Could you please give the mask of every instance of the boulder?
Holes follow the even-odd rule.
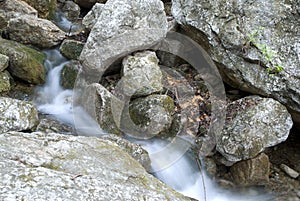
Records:
[[[45,58],[44,54],[34,49],[28,47],[16,42],[0,38],[0,53],[8,56],[10,61],[8,70],[12,75],[25,81],[30,83],[37,84],[42,84],[45,82],[46,74],[43,65]]]
[[[46,18],[51,19],[54,15],[55,12],[57,8],[57,0],[23,0],[33,7],[38,11],[38,16],[42,18]]]
[[[190,199],[176,192],[146,172],[144,168],[128,154],[121,149],[116,144],[106,140],[93,137],[80,137],[56,134],[55,133],[45,134],[40,132],[28,133],[11,132],[9,133],[0,134],[0,144],[4,148],[0,150],[0,190],[0,199],[2,200],[23,198],[25,200],[110,200],[114,201],[121,200],[172,200],[181,201]]]
[[[167,19],[164,10],[163,3],[159,0],[145,0],[141,1],[121,0],[115,0],[113,1],[108,1],[102,6],[97,6],[98,10],[93,10],[93,12],[99,13],[97,18],[81,54],[79,59],[82,61],[83,65],[86,70],[97,69],[98,73],[97,77],[101,77],[103,73],[107,70],[108,66],[114,62],[118,58],[139,49],[144,49],[153,45],[158,42],[163,38],[164,38],[167,32]]]
[[[96,23],[98,19],[98,18],[100,15],[102,10],[105,6],[104,4],[96,3],[83,19],[82,22],[82,23],[85,27],[87,30],[91,31],[91,30]]]
[[[134,95],[138,97],[141,96],[145,96],[162,91],[163,90],[162,77],[162,73],[158,64],[158,60],[156,56],[155,52],[147,51],[142,52],[134,53],[134,56],[127,56],[123,61],[122,75],[123,73],[122,81],[124,89],[129,91],[129,93],[134,92],[134,94],[128,94],[130,95]]]
[[[201,0],[174,0],[172,7],[172,14],[181,26],[183,32],[202,45],[209,53],[217,65],[224,81],[232,86],[248,92],[274,98],[286,106],[293,116],[294,121],[300,123],[300,73],[299,68],[300,64],[299,55],[300,41],[299,43],[300,21],[299,22],[300,13],[296,11],[300,4],[295,1],[275,2],[271,0],[261,1],[236,1],[232,0],[228,1],[222,0],[212,1],[203,3]]]
[[[8,23],[7,31],[9,35],[10,39],[20,42],[24,44],[28,44],[42,48],[48,48],[52,47],[61,43],[65,36],[65,33],[61,30],[52,22],[45,19],[38,18],[34,16],[28,15],[24,15],[22,16],[11,19]]]
[[[10,90],[11,87],[10,82],[10,77],[8,73],[9,72],[0,72],[0,93],[2,92],[6,92]]]
[[[80,104],[95,121],[99,124],[100,128],[104,130],[107,133],[115,134],[119,135],[123,135],[123,133],[120,129],[120,121],[118,116],[113,114],[114,110],[118,111],[122,111],[121,107],[122,105],[118,99],[114,96],[104,87],[98,83],[94,83],[86,87],[82,93],[79,98]],[[76,115],[81,115],[80,113]]]
[[[65,16],[66,16],[68,20],[73,21],[74,21],[78,20],[80,13],[80,8],[77,4],[72,1],[66,1],[63,6],[62,9],[62,10],[65,14]]]
[[[7,55],[0,54],[0,72],[1,72],[7,68],[9,64],[9,57],[5,56]]]
[[[59,51],[60,49],[61,54],[65,56],[65,57],[69,59],[76,60],[78,59],[80,55],[84,45],[84,43],[75,40],[65,39],[61,45]]]
[[[248,186],[263,185],[268,184],[269,180],[270,168],[270,164],[268,156],[263,153],[254,158],[244,161],[239,162],[235,164],[230,168],[230,172],[232,176],[235,183],[239,186]]]
[[[173,115],[175,111],[174,103],[172,98],[166,95],[151,95],[144,98],[139,98],[132,101],[129,107],[129,113],[132,121],[138,126],[147,130],[148,133],[151,133],[151,135],[156,135],[170,128],[173,119]],[[129,120],[126,117],[124,120],[125,121]],[[134,137],[139,137],[138,135]]]
[[[82,67],[80,63],[79,62],[74,60],[69,63],[65,64],[60,73],[60,82],[61,86],[65,89],[73,89],[77,76],[78,73]]]
[[[38,113],[35,107],[30,102],[22,101],[15,99],[0,97],[0,133],[2,133],[10,131],[23,131],[30,130],[36,127],[38,123]]]
[[[94,4],[99,3],[104,3],[108,0],[75,0],[75,4],[76,3],[80,6],[84,8],[88,8],[88,9],[92,8]]]
[[[5,29],[7,26],[8,22],[10,19],[24,15],[30,15],[37,16],[38,14],[38,13],[35,9],[30,6],[25,2],[20,0],[11,0],[7,1],[8,0],[0,2],[0,29]]]
[[[220,135],[216,135],[217,150],[228,160],[234,162],[254,158],[267,147],[270,147],[279,144],[287,139],[293,124],[291,117],[286,108],[286,107],[273,99],[269,98],[263,98],[256,96],[249,96],[235,101],[228,105],[227,110],[226,122]]]

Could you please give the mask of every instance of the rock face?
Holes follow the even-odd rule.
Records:
[[[80,6],[84,8],[88,8],[88,9],[93,7],[94,4],[99,3],[104,3],[108,0],[75,0],[75,4],[76,3]]]
[[[8,23],[7,31],[11,39],[20,42],[24,44],[30,44],[42,48],[49,48],[59,44],[65,38],[65,33],[61,30],[54,24],[50,21],[33,16],[29,15],[23,16],[11,19]]]
[[[7,55],[0,54],[0,72],[1,72],[7,68],[9,63],[9,57],[5,56]]]
[[[222,76],[225,81],[232,86],[252,93],[274,98],[283,104],[291,111],[295,121],[300,123],[300,74],[299,67],[300,63],[299,59],[300,45],[299,39],[300,25],[299,17],[300,13],[297,10],[300,4],[295,1],[275,2],[271,0],[263,1],[231,1],[220,0],[203,3],[201,0],[173,0],[172,13],[178,23],[182,25],[183,31],[202,45],[210,54],[217,65]]]
[[[97,13],[98,18],[97,18],[81,54],[79,59],[83,62],[83,66],[87,69],[98,69],[100,76],[109,67],[105,66],[115,61],[114,56],[124,55],[134,50],[151,46],[155,44],[167,34],[167,19],[164,10],[163,3],[159,0],[141,0],[137,1],[125,0],[115,0],[113,1],[108,1],[105,5],[96,7],[99,10],[92,10]],[[122,36],[126,35],[125,38]]]
[[[46,75],[43,65],[45,58],[44,54],[33,49],[23,45],[16,42],[7,40],[0,38],[0,53],[8,56],[10,61],[8,70],[12,75],[21,79],[27,82],[35,84],[44,84]]]
[[[269,160],[267,155],[263,153],[258,156],[252,159],[251,159],[244,161],[239,162],[233,165],[230,170],[232,176],[235,182],[236,183],[240,186],[262,185],[269,183],[270,165]]]
[[[42,18],[52,18],[56,10],[57,6],[57,0],[23,0],[33,7],[38,11],[38,16]]]
[[[0,143],[4,148],[0,150],[0,165],[1,169],[0,174],[0,200],[23,198],[25,200],[35,200],[39,199],[44,200],[54,199],[71,200],[179,200],[190,200],[171,189],[147,173],[142,166],[126,153],[119,148],[116,144],[102,139],[91,137],[76,137],[57,134],[30,133],[22,133],[12,132],[10,133],[0,134]]]
[[[77,60],[79,57],[83,48],[84,44],[84,43],[74,40],[65,39],[61,45],[59,50],[63,55],[69,59]]]
[[[290,115],[284,106],[278,102],[269,98],[263,98],[256,96],[250,96],[231,103],[227,108],[227,119],[223,129],[221,135],[217,137],[217,149],[227,160],[235,162],[237,161],[249,159],[255,157],[267,147],[273,146],[286,140],[292,127],[293,123]]]
[[[135,92],[134,95],[139,97],[140,96],[144,96],[148,95],[162,91],[163,87],[162,82],[162,73],[158,64],[158,60],[156,56],[155,52],[146,51],[137,53],[133,56],[127,56],[123,61],[123,67],[122,72],[123,76],[122,78],[124,85],[123,87],[129,91]]]
[[[23,131],[33,129],[38,123],[38,115],[37,111],[33,105],[31,103],[14,99],[2,97],[0,97],[0,133],[3,133],[9,131]]]

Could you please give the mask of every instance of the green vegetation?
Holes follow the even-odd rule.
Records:
[[[262,31],[266,28],[263,27],[259,27],[261,28],[255,30],[250,34],[248,36],[249,39],[248,42],[250,45],[254,45],[261,53],[264,57],[264,59],[268,62],[269,66],[266,69],[269,74],[269,75],[273,76],[278,73],[279,73],[284,70],[284,67],[278,64],[276,64],[274,65],[272,61],[275,54],[275,52],[271,50],[271,48],[264,44],[258,42],[257,39],[261,31]]]

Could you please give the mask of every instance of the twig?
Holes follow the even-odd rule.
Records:
[[[205,186],[204,175],[202,169],[201,162],[199,157],[199,153],[198,155],[196,151],[196,159],[198,168],[199,168],[202,180],[203,189],[204,193],[204,201],[207,201],[206,184]]]

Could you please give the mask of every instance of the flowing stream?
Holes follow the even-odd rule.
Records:
[[[253,189],[249,189],[240,193],[222,189],[210,178],[206,174],[203,170],[201,175],[201,173],[194,158],[190,154],[186,153],[173,164],[153,173],[155,176],[179,192],[190,197],[203,201],[205,200],[210,201],[262,201],[273,200],[271,196],[259,190]],[[58,49],[53,49],[51,50],[46,50],[47,59],[45,63],[45,68],[49,71],[47,77],[47,81],[45,85],[37,89],[37,96],[35,100],[39,111],[52,116],[62,122],[74,126],[73,114],[74,110],[80,110],[82,115],[80,123],[85,126],[85,131],[76,130],[81,134],[85,135],[92,132],[97,136],[98,135],[105,134],[93,120],[80,108],[72,108],[72,104],[73,90],[64,90],[60,85],[60,72],[63,66],[68,62],[60,53]],[[149,153],[150,158],[153,163],[154,159],[155,153],[164,148],[167,142],[159,139],[153,139],[145,141],[138,141]],[[164,152],[166,158],[176,154],[173,149],[173,152]],[[63,22],[59,22],[66,26]]]
[[[155,176],[179,192],[190,197],[200,200],[205,200],[205,196],[207,201],[263,201],[272,200],[272,198],[268,195],[255,189],[249,189],[240,193],[230,191],[222,189],[206,175],[205,171],[201,173],[194,158],[187,153],[171,165],[161,170],[153,173]],[[50,115],[64,123],[74,126],[73,113],[74,109],[81,109],[79,108],[72,108],[72,102],[73,90],[64,90],[60,85],[60,72],[63,66],[68,62],[60,53],[58,49],[46,50],[47,59],[44,66],[49,70],[47,77],[47,81],[44,86],[37,89],[38,94],[35,100],[38,110],[43,113]],[[155,160],[155,158],[150,158],[155,155],[154,153],[159,151],[164,148],[167,142],[159,139],[151,139],[153,140],[141,141],[137,141],[149,152],[150,160]],[[85,124],[89,129],[82,133],[79,130],[79,134],[87,135],[91,131],[96,135],[106,134],[98,127],[97,127],[93,120],[89,119],[88,115],[82,109],[82,124]],[[170,157],[175,152],[163,152],[167,155],[164,157]]]

